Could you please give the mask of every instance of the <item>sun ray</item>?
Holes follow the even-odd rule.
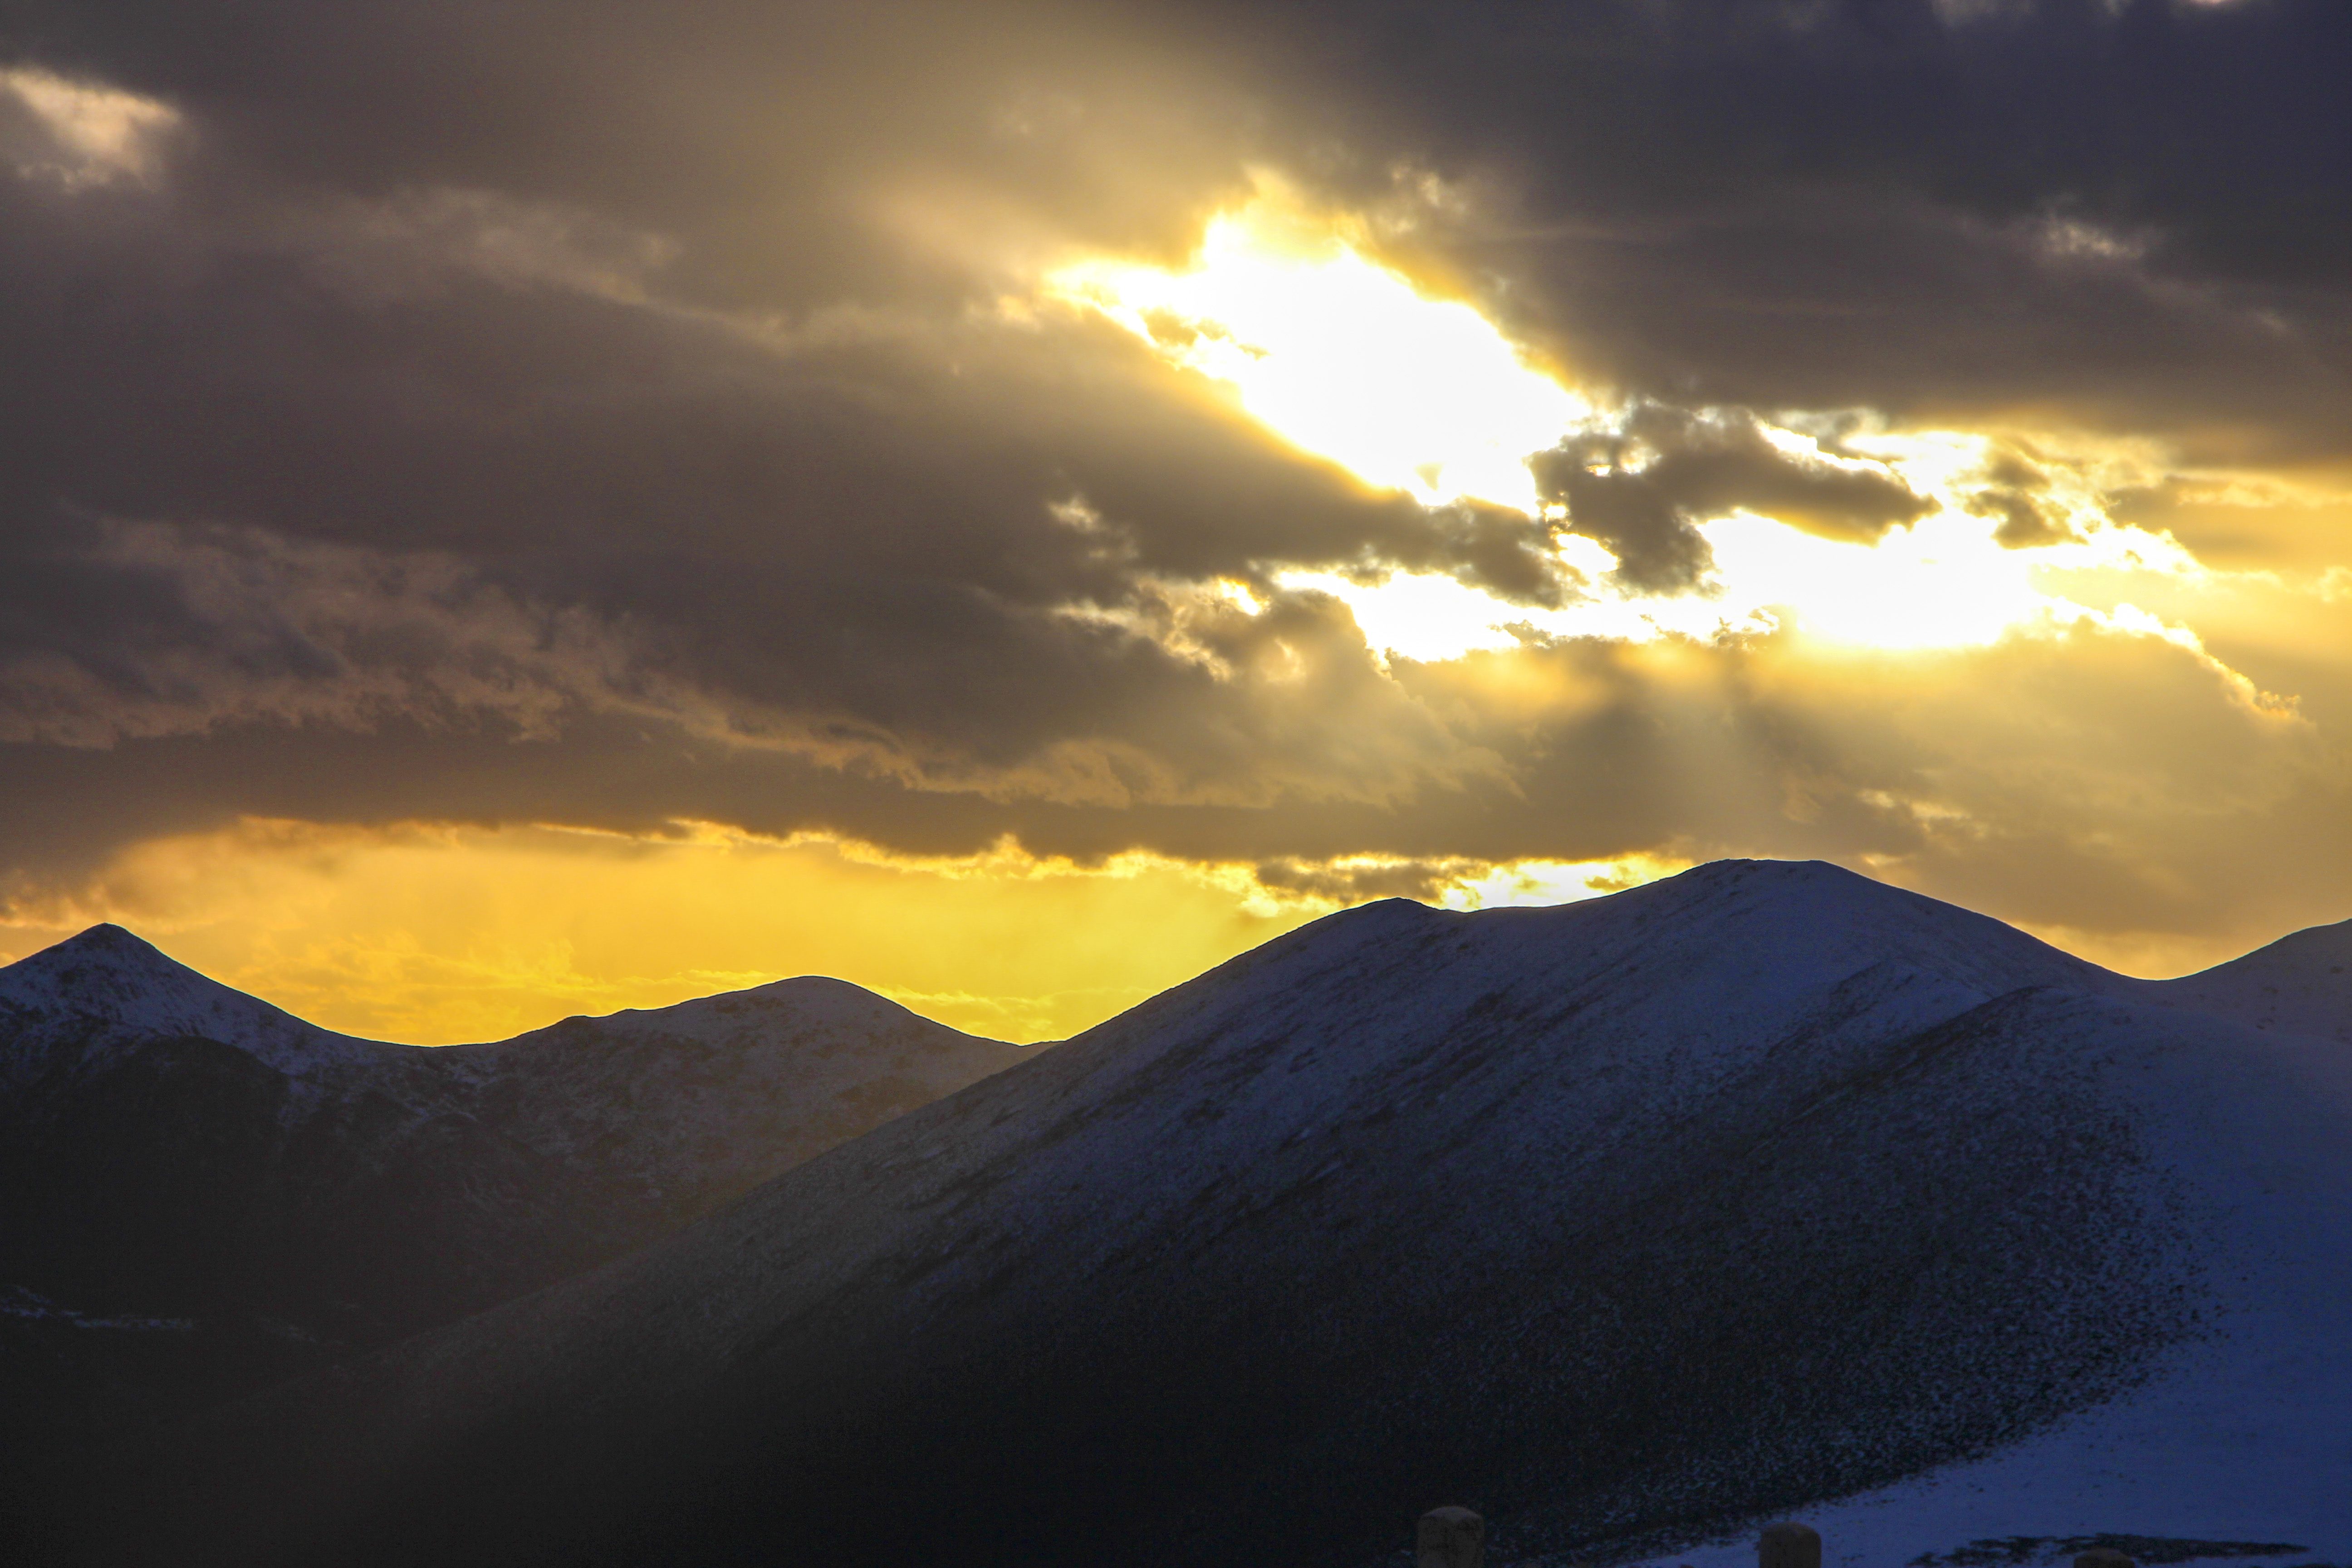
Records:
[[[1349,605],[1373,651],[1432,663],[1509,647],[1527,635],[1625,639],[1779,633],[1831,644],[1895,650],[1983,646],[2012,633],[2095,620],[2148,636],[2156,623],[2124,601],[2077,603],[2064,590],[2106,574],[2196,580],[2205,570],[2172,540],[2109,520],[2100,500],[2125,469],[2146,470],[2155,456],[2134,448],[2079,453],[2042,466],[2038,505],[2054,541],[2032,551],[2010,547],[1983,499],[2004,447],[1982,432],[1892,430],[1863,410],[1757,422],[1760,439],[1805,470],[1876,476],[1923,500],[1925,514],[1869,538],[1827,538],[1762,510],[1736,507],[1692,518],[1712,565],[1687,591],[1642,591],[1616,581],[1617,559],[1599,542],[1569,531],[1556,541],[1563,576],[1585,590],[1574,602],[1550,609],[1510,603],[1445,575],[1396,571],[1382,580],[1297,568],[1276,574],[1284,587],[1327,594]],[[1334,460],[1369,486],[1402,492],[1433,509],[1471,499],[1572,529],[1573,520],[1540,495],[1528,459],[1575,436],[1622,426],[1630,415],[1563,384],[1467,303],[1433,298],[1369,254],[1361,221],[1311,208],[1281,179],[1264,174],[1252,199],[1209,220],[1196,252],[1179,268],[1102,257],[1059,267],[1045,279],[1045,295],[1118,322],[1173,366],[1230,387],[1242,411],[1303,452]]]

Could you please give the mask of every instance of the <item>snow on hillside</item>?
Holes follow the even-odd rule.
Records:
[[[173,1343],[127,1351],[107,1335],[36,1332],[28,1317],[0,1323],[0,1386],[16,1408],[0,1449],[45,1447],[56,1432],[221,1398],[342,1352],[461,1316],[640,1247],[808,1157],[1020,1059],[1017,1047],[961,1034],[842,982],[807,977],[666,1008],[572,1020],[497,1045],[426,1048],[361,1040],[322,1029],[184,968],[122,929],[102,925],[0,971],[0,1289],[61,1302],[59,1323],[165,1319],[200,1325]]]
[[[584,1561],[603,1539],[673,1560],[1190,1564],[1383,1561],[1419,1510],[1446,1501],[1482,1509],[1498,1563],[1704,1556],[1704,1539],[1792,1510],[1821,1521],[1838,1561],[1913,1560],[1982,1537],[2123,1532],[2294,1542],[2319,1561],[2352,1561],[2352,1369],[2340,1347],[2352,1219],[2352,1121],[2341,1057],[2318,1039],[2233,1021],[2216,991],[2154,994],[1991,921],[1825,867],[1726,862],[1601,900],[1460,916],[1393,902],[1334,915],[1234,961],[1043,1056],[833,1150],[631,1261],[394,1348],[331,1386],[296,1387],[205,1428],[183,1481],[223,1510],[177,1532],[290,1560]],[[236,1473],[274,1477],[266,1497],[237,1500]]]
[[[1022,1048],[962,1034],[845,982],[810,975],[661,1008],[572,1019],[494,1045],[447,1048],[478,1086],[472,1106],[544,1156],[572,1162],[595,1160],[628,1147],[648,1199],[679,1220],[734,1196],[786,1167],[1019,1060]]]
[[[2196,974],[2154,984],[2150,992],[2170,1005],[2213,1012],[2261,1028],[2311,1034],[2352,1044],[2352,1007],[2346,1000],[2352,992],[2352,921],[2296,932],[2245,956]]]
[[[502,1043],[426,1048],[365,1040],[326,1030],[183,966],[125,930],[105,923],[0,970],[0,1095],[68,1058],[103,1061],[132,1042],[194,1035],[241,1050],[297,1085],[288,1113],[314,1111],[322,1099],[381,1094],[416,1111],[504,1119],[541,1153],[569,1158],[601,1139],[606,1147],[627,1123],[660,1121],[659,1136],[688,1135],[709,1151],[747,1132],[746,1115],[763,1127],[792,1100],[810,1138],[870,1124],[884,1113],[924,1103],[1017,1058],[1017,1048],[940,1026],[841,980],[807,976],[661,1008],[572,1018]],[[773,1171],[770,1153],[736,1151]]]
[[[2147,1017],[2137,1013],[2084,1047],[2116,1049],[2128,1069],[2116,1083],[2196,1237],[2202,1328],[2154,1358],[2144,1381],[2117,1398],[2080,1411],[2023,1442],[1805,1513],[1825,1538],[1825,1563],[1906,1563],[1990,1539],[2039,1538],[2041,1544],[1997,1560],[2031,1563],[2071,1561],[2067,1541],[2107,1533],[2170,1539],[2185,1558],[2195,1542],[2279,1548],[2209,1555],[2276,1565],[2352,1561],[2352,1179],[2346,1140],[2352,1128],[2352,1054],[2314,1037],[2250,1037],[2246,1029],[2196,1024],[2151,1040]],[[1743,1536],[1675,1552],[1669,1561],[1696,1568],[1748,1568],[1754,1544]],[[2331,1010],[2339,1023],[2347,1010],[2340,992]]]
[[[120,926],[102,924],[0,970],[0,1086],[29,1076],[46,1063],[48,1050],[68,1038],[79,1043],[99,1033],[110,1038],[194,1035],[236,1045],[278,1071],[303,1079],[394,1059],[409,1048],[354,1038],[313,1026],[260,1000],[221,984],[175,962]]]

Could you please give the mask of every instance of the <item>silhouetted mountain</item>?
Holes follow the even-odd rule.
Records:
[[[625,1253],[706,1213],[792,1165],[1017,1059],[1016,1047],[962,1035],[837,980],[803,978],[653,1011],[571,1020],[500,1044],[432,1049],[337,1036],[194,973],[116,926],[101,926],[0,971],[0,1388],[12,1402],[11,1443],[47,1444],[58,1432],[206,1402],[485,1307]]]
[[[1836,1526],[1890,1563],[1979,1537],[2112,1531],[2296,1543],[2326,1562],[2351,1556],[2352,1057],[2326,1035],[2352,1016],[2352,987],[2304,952],[2336,939],[2312,932],[2206,976],[2158,986],[2116,977],[1992,921],[1821,865],[1727,863],[1587,904],[1459,915],[1394,901],[1330,916],[1034,1058],[835,1149],[632,1258],[207,1417],[103,1480],[110,1507],[156,1500],[162,1513],[94,1552],[225,1563],[1067,1564],[1370,1563],[1392,1553],[1423,1508],[1465,1501],[1489,1515],[1496,1562],[1621,1558],[1826,1500],[1869,1496]],[[2302,975],[2295,1030],[2263,1028],[2265,974]]]

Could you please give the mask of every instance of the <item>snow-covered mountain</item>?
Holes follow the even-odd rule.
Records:
[[[1017,1047],[960,1034],[840,981],[804,977],[662,1009],[568,1021],[500,1044],[429,1049],[362,1040],[326,1031],[184,968],[123,930],[102,925],[0,971],[0,1390],[15,1406],[14,1442],[47,1440],[37,1409],[83,1425],[214,1399],[487,1306],[618,1256],[702,1215],[806,1158],[1017,1060]]]
[[[2261,1029],[2311,1034],[2352,1046],[2352,921],[2296,932],[2250,954],[2197,974],[2148,985],[2147,991],[2170,1005],[2210,1012]]]
[[[190,1037],[234,1044],[243,1054],[307,1087],[398,1079],[414,1048],[362,1040],[328,1031],[181,965],[119,925],[102,924],[0,970],[0,1090],[16,1090],[68,1056],[88,1067],[142,1040]],[[440,1076],[428,1068],[420,1077],[430,1080]]]
[[[1840,1562],[2042,1563],[2100,1533],[2169,1539],[2161,1561],[2352,1562],[2352,1071],[2342,929],[2307,933],[2207,975],[2158,985],[2111,975],[1995,922],[1823,866],[1731,862],[1587,904],[1463,915],[1384,902],[1309,925],[1037,1058],[838,1147],[630,1259],[227,1410],[133,1460],[107,1496],[168,1498],[149,1535],[184,1562],[1306,1564],[1391,1562],[1421,1510],[1458,1501],[1487,1514],[1495,1562],[1730,1561],[1707,1542],[1772,1513],[1809,1513]]]

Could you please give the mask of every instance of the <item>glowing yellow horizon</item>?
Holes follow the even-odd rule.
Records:
[[[1022,1043],[1064,1038],[1358,898],[1267,889],[1245,864],[1195,863],[1137,853],[1086,868],[1006,844],[975,856],[920,859],[818,837],[778,842],[717,831],[656,840],[537,827],[340,829],[297,823],[251,821],[215,833],[147,841],[124,852],[89,898],[0,919],[0,965],[28,955],[100,920],[116,920],[199,971],[325,1026],[372,1038],[437,1044],[504,1038],[571,1015],[656,1007],[812,972],[845,978],[953,1027]],[[1569,902],[1605,895],[1686,869],[1689,856],[1636,852],[1606,859],[1414,862],[1372,853],[1304,868],[1377,887],[1384,873],[1419,869],[1429,903],[1457,910]],[[2181,973],[2238,954],[2263,935],[2120,933],[2029,925],[2066,949],[2128,973]]]
[[[0,908],[0,965],[25,957],[103,919],[120,922],[199,971],[327,1027],[371,1038],[433,1045],[505,1038],[571,1016],[656,1007],[808,973],[845,978],[946,1025],[1022,1044],[1069,1037],[1351,900],[1325,891],[1268,889],[1245,863],[1196,863],[1139,851],[1084,866],[1005,842],[973,856],[919,858],[817,835],[776,841],[709,827],[654,839],[541,827],[353,829],[255,820],[216,832],[145,841],[123,852],[88,896],[46,907]],[[1589,898],[1683,868],[1685,862],[1635,855],[1594,863],[1454,861],[1427,868],[1432,901],[1456,910]],[[1358,855],[1318,868],[1343,878],[1412,868],[1395,858]]]

